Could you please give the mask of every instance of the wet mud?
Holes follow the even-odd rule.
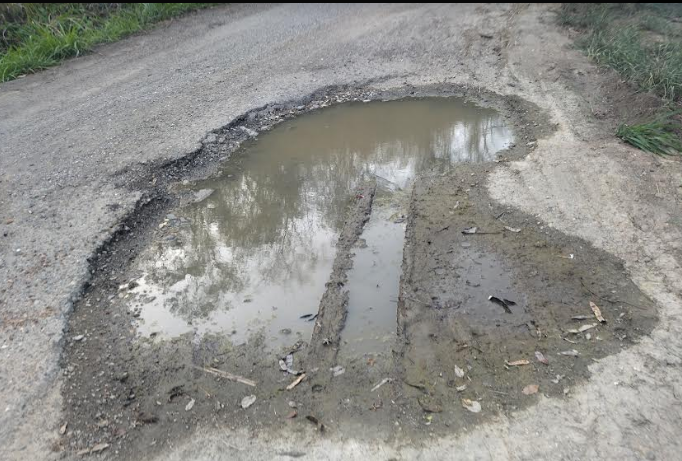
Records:
[[[574,385],[589,378],[588,364],[632,344],[651,331],[656,321],[654,305],[634,287],[620,261],[576,238],[569,237],[516,210],[498,207],[486,194],[486,174],[500,162],[527,154],[536,138],[551,131],[538,110],[522,101],[465,92],[461,95],[500,112],[498,118],[514,135],[499,146],[476,145],[485,135],[478,133],[464,150],[493,153],[481,162],[431,162],[412,170],[405,184],[375,169],[341,188],[340,194],[323,194],[333,212],[328,238],[332,243],[314,280],[315,293],[302,293],[309,301],[286,307],[287,296],[275,291],[271,298],[259,298],[268,288],[247,290],[224,286],[231,281],[229,269],[246,263],[210,240],[196,241],[196,235],[217,235],[210,218],[218,207],[248,196],[247,192],[224,197],[208,182],[246,180],[245,159],[239,157],[239,146],[260,142],[249,130],[268,129],[303,112],[346,100],[393,99],[409,96],[443,96],[461,92],[454,88],[407,89],[385,94],[363,90],[330,90],[324,97],[257,111],[210,137],[204,158],[215,158],[215,166],[191,169],[195,176],[214,174],[207,179],[169,182],[167,191],[150,210],[139,212],[131,231],[112,242],[96,259],[92,282],[72,313],[62,362],[65,376],[64,401],[69,427],[62,444],[74,452],[101,443],[109,443],[111,456],[139,458],[207,426],[276,430],[321,431],[306,415],[324,424],[324,434],[427,442],[429,437],[452,432],[533,403],[541,395],[564,399]],[[250,231],[270,225],[257,219],[230,241],[260,237]],[[243,222],[226,208],[219,224],[233,230]],[[267,254],[264,265],[252,267],[255,275],[287,258]],[[597,304],[607,322],[598,322],[589,303]],[[272,207],[261,215],[268,221],[279,205],[265,200]],[[242,399],[255,394],[255,403],[243,409]],[[334,172],[330,172],[321,184],[333,184]],[[276,170],[263,175],[264,181],[276,179]],[[252,257],[254,247],[243,246],[245,256]],[[304,238],[299,243],[304,249],[315,245]],[[375,261],[391,267],[376,270]],[[448,152],[459,144],[453,136]]]

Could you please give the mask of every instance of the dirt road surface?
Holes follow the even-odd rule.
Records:
[[[0,85],[0,447],[0,459],[58,459],[76,457],[75,451],[62,450],[60,431],[71,403],[63,398],[64,373],[60,365],[67,322],[90,277],[90,259],[134,208],[150,184],[140,181],[151,170],[196,151],[208,133],[226,125],[248,111],[267,104],[301,100],[323,87],[342,85],[378,91],[443,86],[462,89],[469,94],[515,96],[538,107],[536,124],[553,128],[538,131],[538,142],[522,143],[527,156],[478,171],[492,203],[535,217],[538,226],[586,241],[623,262],[628,277],[656,305],[658,320],[651,332],[620,352],[592,361],[589,378],[563,395],[543,396],[524,408],[495,415],[482,423],[422,438],[358,439],[349,434],[297,429],[258,430],[209,423],[187,428],[187,435],[154,447],[156,440],[135,440],[160,459],[608,459],[677,459],[680,449],[682,381],[681,168],[679,162],[656,158],[619,143],[611,134],[619,115],[636,105],[612,74],[598,70],[570,46],[570,41],[554,24],[554,14],[548,6],[459,4],[455,5],[335,5],[227,6],[200,12],[43,72]],[[113,447],[91,456],[117,457]],[[136,460],[134,445],[120,453]]]

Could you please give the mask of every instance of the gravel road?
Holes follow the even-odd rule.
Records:
[[[591,379],[564,398],[541,398],[536,405],[465,432],[433,439],[427,446],[416,442],[362,443],[338,434],[322,438],[307,434],[261,433],[257,439],[244,432],[202,426],[192,438],[158,454],[160,459],[284,459],[300,455],[305,459],[440,459],[457,454],[458,459],[676,459],[679,455],[682,350],[681,199],[682,169],[679,162],[658,159],[625,146],[611,136],[618,115],[631,102],[620,97],[615,76],[598,70],[570,46],[570,40],[554,24],[550,6],[486,5],[298,5],[220,6],[161,25],[152,31],[105,47],[55,68],[0,85],[0,396],[0,459],[58,459],[69,455],[54,449],[63,420],[60,361],[65,323],[90,274],[89,259],[122,219],[132,211],[143,192],[128,173],[178,159],[198,149],[204,136],[252,109],[270,103],[296,100],[329,85],[360,85],[384,90],[412,85],[450,84],[521,97],[548,113],[557,130],[539,141],[527,158],[492,168],[486,181],[492,199],[532,215],[554,229],[584,239],[622,259],[634,283],[658,305],[660,321],[653,332],[635,346],[593,364]]]

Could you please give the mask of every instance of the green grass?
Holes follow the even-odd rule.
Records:
[[[632,125],[622,124],[617,130],[616,135],[624,141],[642,150],[650,152],[659,155],[680,155],[682,152],[682,143],[677,133],[680,126],[673,121],[673,117],[677,113],[672,113],[651,122]]]
[[[583,33],[576,43],[586,54],[600,65],[614,69],[628,82],[632,84],[640,91],[652,92],[662,98],[661,107],[667,112],[682,102],[682,4],[642,3],[563,3],[558,12],[557,19],[559,24],[577,29]],[[679,135],[680,129],[678,118],[668,115],[649,122],[630,125],[622,124],[618,129],[616,136],[641,149],[661,155],[668,155],[682,151]]]
[[[37,3],[0,3],[0,82],[11,80],[25,74],[34,72],[57,64],[67,58],[80,55],[98,44],[115,41],[149,27],[157,22],[177,16],[186,12],[206,7],[213,4],[205,3],[61,3],[54,4]]]

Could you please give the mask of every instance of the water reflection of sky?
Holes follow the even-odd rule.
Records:
[[[239,343],[263,327],[268,339],[274,345],[311,332],[312,324],[298,318],[303,314],[315,313],[327,282],[335,254],[334,246],[351,194],[361,181],[374,176],[403,189],[417,173],[432,169],[444,169],[457,162],[490,160],[511,141],[511,134],[495,112],[477,108],[454,99],[416,99],[383,103],[349,104],[333,107],[286,122],[243,147],[226,166],[222,177],[197,184],[197,189],[214,188],[214,193],[202,202],[176,211],[162,235],[138,259],[138,268],[143,275],[132,306],[141,306],[140,332],[172,336],[187,332],[226,332]],[[176,236],[179,244],[173,243],[168,234]],[[290,328],[291,334],[279,333]]]

